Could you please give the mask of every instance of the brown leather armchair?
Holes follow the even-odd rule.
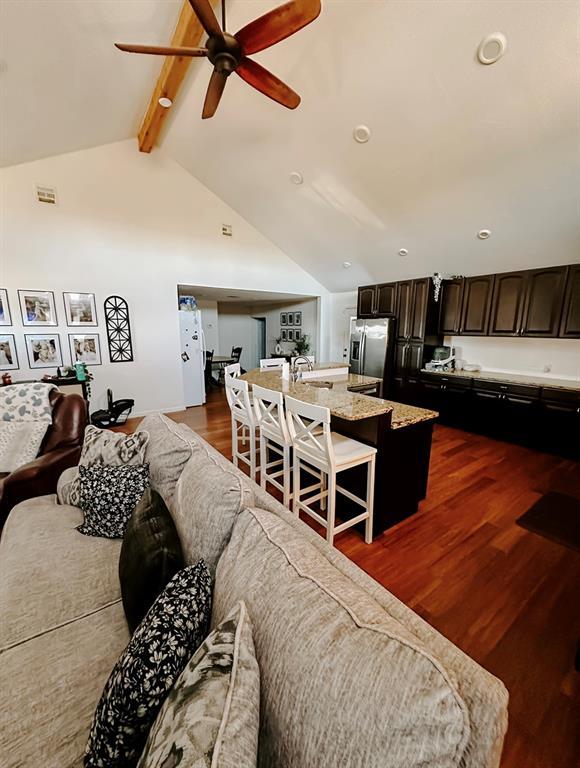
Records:
[[[52,422],[44,438],[38,457],[34,460],[12,472],[0,480],[0,532],[11,509],[20,502],[29,498],[55,493],[59,476],[66,469],[77,464],[79,460],[87,421],[87,403],[79,394],[66,394],[54,389],[49,396],[53,407]]]

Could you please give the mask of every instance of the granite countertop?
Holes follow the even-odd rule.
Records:
[[[433,411],[364,395],[349,391],[349,387],[381,383],[378,378],[353,374],[338,376],[330,376],[326,379],[312,380],[333,382],[332,390],[312,385],[312,382],[293,382],[282,379],[280,371],[262,371],[255,369],[239,377],[251,385],[256,384],[272,390],[282,392],[305,402],[328,407],[332,416],[350,421],[370,418],[392,412],[391,428],[396,429],[423,421],[436,418],[438,414]],[[328,367],[336,367],[335,365],[321,364]]]
[[[460,371],[456,370],[452,371],[429,371],[422,368],[422,373],[431,373],[437,375],[450,376],[454,376],[476,380],[490,381],[504,383],[522,384],[526,385],[542,387],[550,387],[580,391],[580,381],[569,380],[524,374],[483,371]]]

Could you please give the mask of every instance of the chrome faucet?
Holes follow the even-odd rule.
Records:
[[[291,376],[291,380],[294,382],[300,381],[302,377],[302,372],[298,365],[299,361],[304,361],[308,367],[308,371],[313,371],[313,365],[310,359],[306,356],[298,356],[292,361]]]

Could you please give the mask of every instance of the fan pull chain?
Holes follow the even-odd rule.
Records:
[[[226,32],[226,17],[225,0],[222,0],[222,31]]]

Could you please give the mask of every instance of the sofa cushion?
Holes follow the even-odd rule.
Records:
[[[151,487],[161,495],[167,505],[171,508],[177,482],[186,464],[189,460],[193,452],[199,444],[194,433],[190,430],[183,430],[180,426],[164,415],[158,413],[147,416],[141,423],[139,429],[145,431],[149,434],[149,441],[145,453],[145,459],[150,466]]]
[[[92,716],[107,677],[129,639],[123,608],[120,600],[75,621],[63,625],[0,653],[0,765],[4,768],[81,768]]]
[[[121,541],[83,536],[75,529],[82,521],[82,512],[76,507],[57,505],[55,495],[27,500],[16,506],[9,515],[0,540],[0,649],[4,649],[102,608],[121,599],[118,572],[118,561]]]
[[[240,602],[219,626],[214,629],[192,657],[173,687],[152,728],[137,768],[162,768],[169,765],[179,768],[251,768],[256,765],[259,723],[259,670],[255,656],[251,626],[244,603]]]
[[[159,594],[174,575],[184,566],[183,554],[175,525],[162,497],[155,490],[147,489],[133,512],[126,529],[121,548],[119,563],[119,576],[124,608],[130,631],[133,633]]]
[[[229,468],[224,467],[204,449],[194,451],[178,482],[172,513],[180,539],[186,563],[193,563],[203,558],[213,576],[220,556],[230,537],[232,528],[237,517],[244,507],[253,504],[254,498],[250,481],[235,473]]]
[[[80,506],[84,514],[84,520],[77,530],[84,535],[111,538],[122,538],[129,520],[136,506],[149,486],[149,465],[144,464],[132,466],[114,466],[96,465],[79,467],[80,479]]]
[[[207,566],[201,561],[177,573],[159,596],[136,631],[110,674],[95,712],[87,746],[85,764],[86,768],[129,768],[135,766],[144,747],[150,729],[167,695],[191,656],[203,641],[208,629],[211,607],[211,580]]]
[[[412,633],[391,617],[368,594],[336,569],[320,552],[284,520],[260,509],[245,510],[239,517],[217,570],[212,623],[219,624],[237,601],[243,598],[252,620],[254,641],[261,674],[261,724],[259,766],[330,768],[348,762],[349,768],[418,768],[422,766],[461,766],[470,732],[469,716],[452,674]]]

